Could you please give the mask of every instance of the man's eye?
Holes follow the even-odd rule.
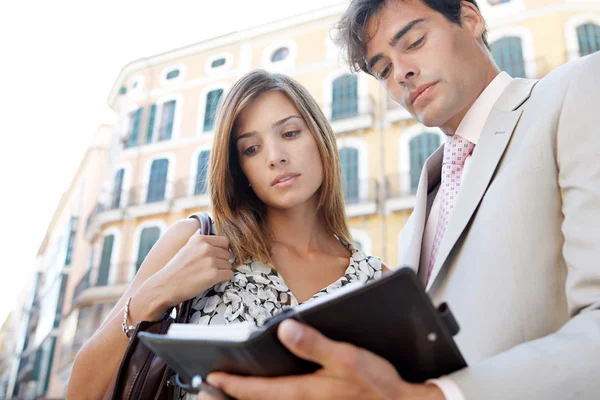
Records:
[[[409,46],[408,49],[412,49],[417,47],[422,44],[425,38],[425,35],[418,40]]]
[[[284,132],[282,136],[286,138],[292,138],[298,136],[298,133],[299,135],[300,131],[290,131],[288,132]]]

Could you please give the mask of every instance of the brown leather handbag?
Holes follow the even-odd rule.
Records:
[[[171,317],[172,310],[168,310],[159,321],[142,321],[138,322],[127,347],[117,372],[104,395],[103,400],[138,400],[142,399],[173,400],[175,384],[171,380],[173,372],[168,366],[140,341],[137,334],[142,331],[154,333],[166,333],[172,322],[183,323],[187,322],[192,306],[192,298],[176,308],[176,318]],[[212,222],[207,213],[198,213],[189,217],[200,220],[200,232],[204,235],[210,235]]]

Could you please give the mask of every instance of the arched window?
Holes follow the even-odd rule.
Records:
[[[179,69],[175,69],[170,71],[166,74],[166,80],[169,80],[177,78],[180,74],[180,70]]]
[[[204,118],[204,122],[203,131],[206,132],[212,131],[214,128],[215,116],[218,103],[223,93],[223,89],[218,89],[210,91],[207,95],[206,100],[206,104]]]
[[[359,161],[358,159],[359,153],[358,149],[350,147],[345,147],[340,149],[340,154],[342,170],[342,175],[343,181],[342,181],[345,200],[348,203],[355,203],[359,201]]]
[[[136,263],[136,272],[138,271],[142,263],[151,249],[154,245],[158,239],[160,235],[160,229],[157,227],[147,227],[142,230],[140,237],[140,243],[138,251],[138,255]]]
[[[165,159],[157,159],[152,162],[148,187],[146,202],[149,203],[153,202],[162,201],[165,199],[165,193],[167,181],[167,176],[169,160]]]
[[[220,58],[213,60],[211,63],[211,68],[216,68],[221,66],[225,64],[226,63],[226,59],[224,58]]]
[[[114,240],[114,235],[108,235],[104,237],[102,249],[101,258],[100,264],[98,268],[98,273],[96,282],[96,286],[107,286],[110,272],[111,264],[111,260],[113,248]]]
[[[171,100],[162,104],[161,114],[160,120],[159,135],[158,140],[161,141],[166,140],[170,140],[172,136],[174,118],[175,114],[176,104],[176,100]]]
[[[525,62],[523,57],[522,44],[522,39],[517,36],[508,36],[497,40],[491,44],[491,49],[493,57],[500,70],[506,71],[510,76],[523,78],[526,77],[525,70]]]
[[[207,190],[207,172],[210,155],[210,151],[201,151],[198,156],[197,170],[196,177],[194,194],[198,195],[201,194],[205,194]]]
[[[358,115],[358,80],[356,75],[346,74],[335,79],[332,84],[332,114],[331,119],[336,120],[353,117]]]
[[[285,60],[289,55],[290,51],[288,47],[280,47],[274,51],[272,56],[271,57],[271,62],[274,62],[273,63]]]
[[[580,56],[585,56],[593,53],[600,50],[600,26],[595,24],[589,23],[580,25],[576,28],[579,47]]]
[[[415,193],[417,189],[422,168],[428,157],[439,147],[440,143],[439,135],[427,132],[419,135],[410,140],[409,144],[410,164],[410,183],[411,193]]]

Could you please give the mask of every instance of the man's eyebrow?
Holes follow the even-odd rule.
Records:
[[[394,47],[402,37],[408,33],[412,28],[421,23],[425,22],[425,19],[421,18],[412,21],[405,26],[396,33],[393,38],[389,42],[390,47]],[[385,56],[382,53],[378,53],[367,62],[367,68],[372,71],[373,67]]]
[[[289,116],[284,118],[276,122],[271,126],[274,127],[278,127],[284,124],[289,120],[293,118],[303,119],[299,116],[295,115],[291,115]],[[238,135],[236,139],[235,140],[236,142],[244,138],[250,137],[251,136],[257,133],[257,131],[251,131]]]

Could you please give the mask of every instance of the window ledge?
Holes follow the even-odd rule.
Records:
[[[337,120],[330,122],[333,132],[337,134],[344,133],[356,130],[369,128],[373,126],[373,116],[369,114],[359,116]]]

